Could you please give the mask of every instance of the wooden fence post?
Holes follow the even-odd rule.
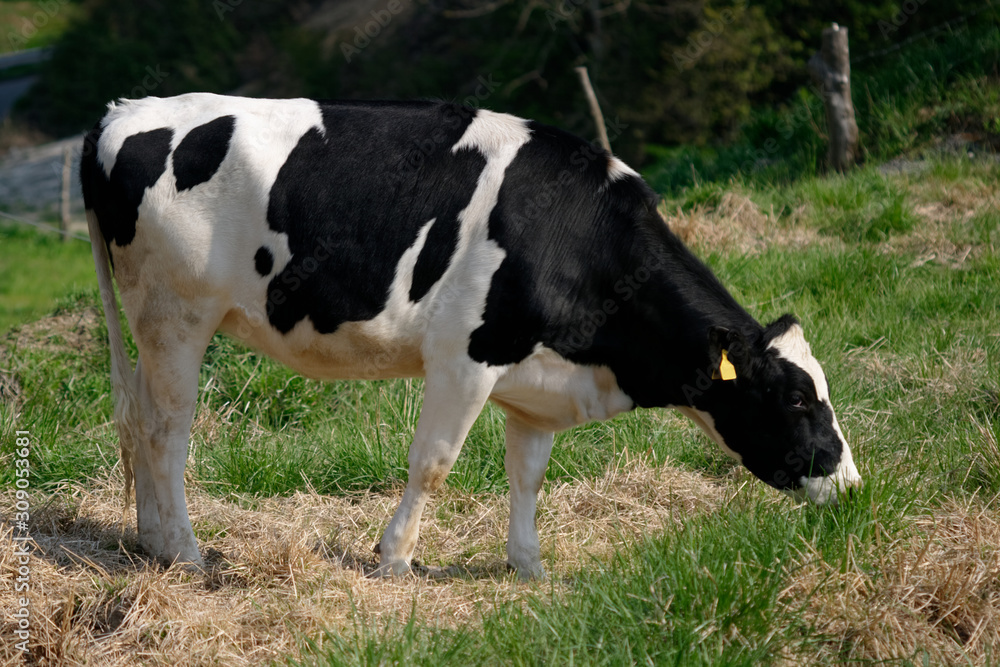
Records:
[[[822,49],[813,55],[808,64],[810,74],[822,91],[825,107],[829,138],[828,160],[831,167],[839,172],[843,172],[855,164],[858,150],[858,129],[855,118],[850,87],[850,67],[848,43],[848,30],[834,23],[822,31]]]

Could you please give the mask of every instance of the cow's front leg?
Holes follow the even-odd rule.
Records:
[[[532,427],[508,412],[507,416],[505,465],[510,485],[510,513],[507,549],[508,565],[515,570],[521,579],[545,579],[545,572],[541,562],[540,544],[535,520],[537,496],[542,484],[553,445],[554,433]]]
[[[455,462],[470,428],[481,411],[496,380],[477,366],[429,373],[426,380],[424,401],[409,454],[409,478],[401,503],[391,520],[377,548],[381,562],[373,576],[403,575],[409,572],[411,559],[417,542],[421,515],[430,496],[444,481]]]

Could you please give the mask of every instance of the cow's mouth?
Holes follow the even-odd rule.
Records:
[[[830,475],[811,477],[803,477],[799,479],[799,487],[794,489],[785,489],[784,492],[798,501],[809,501],[818,505],[834,505],[843,499],[849,499],[859,492],[863,484],[862,480],[852,461],[848,459],[840,464],[836,472]]]

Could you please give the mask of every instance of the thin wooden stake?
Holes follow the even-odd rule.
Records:
[[[600,142],[606,151],[611,152],[610,144],[602,114],[599,104],[591,84],[587,68],[584,66],[579,66],[574,68],[580,78],[581,83],[588,101],[591,113],[594,118],[597,128]]]

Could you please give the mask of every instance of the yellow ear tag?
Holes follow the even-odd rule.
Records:
[[[725,381],[737,379],[736,370],[732,363],[728,360],[727,351],[722,349],[721,356],[721,360],[718,372],[720,378]]]

